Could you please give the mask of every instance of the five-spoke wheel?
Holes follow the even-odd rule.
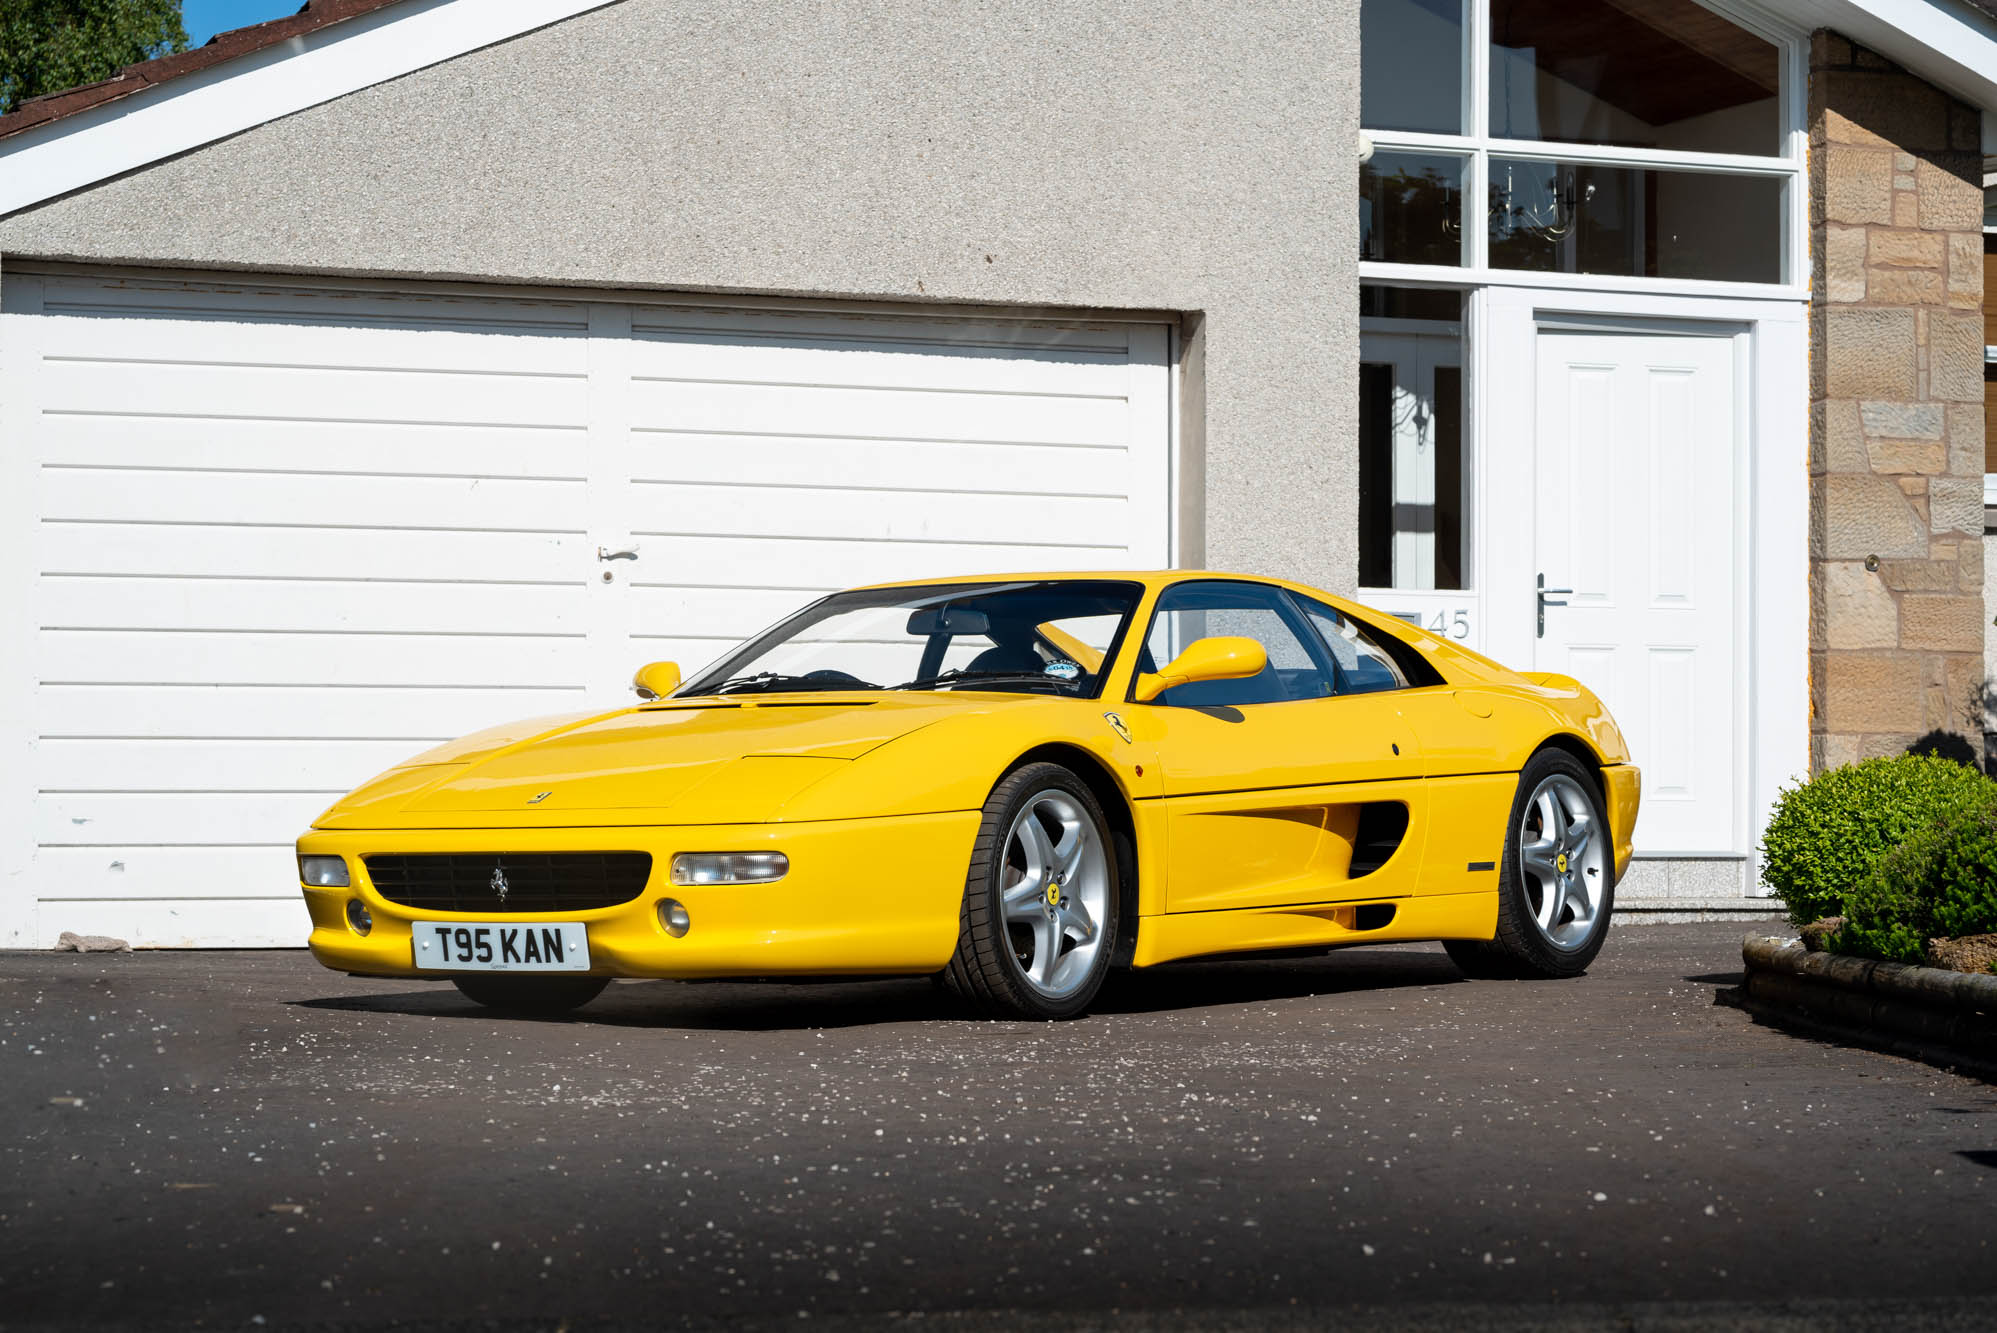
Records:
[[[1099,923],[1106,913],[1109,888],[1108,860],[1095,819],[1071,792],[1052,786],[1030,796],[1014,820],[1006,841],[1001,897],[1009,944],[1025,981],[1044,997],[1063,1000],[1091,978],[1104,935]]]
[[[989,797],[967,877],[957,952],[942,978],[950,989],[984,1011],[1026,1018],[1066,1018],[1082,1012],[1100,989],[1114,946],[1119,883],[1105,818],[1096,797],[1076,774],[1061,765],[1037,763],[1020,767],[1000,782]]]
[[[1585,946],[1594,938],[1597,919],[1603,907],[1610,880],[1600,824],[1590,792],[1566,772],[1556,772],[1542,779],[1529,795],[1519,834],[1519,857],[1535,927],[1553,947],[1571,951]]]
[[[1603,945],[1613,908],[1614,862],[1595,776],[1573,756],[1551,748],[1535,754],[1523,769],[1507,832],[1504,862],[1500,864],[1496,937],[1489,941],[1446,941],[1445,948],[1466,974],[1476,977],[1568,977],[1582,974]]]

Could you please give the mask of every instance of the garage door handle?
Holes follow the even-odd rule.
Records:
[[[612,550],[606,547],[599,546],[597,553],[598,561],[635,560],[639,557],[639,547],[635,543],[628,548]]]
[[[1545,575],[1541,572],[1537,577],[1537,620],[1536,637],[1543,638],[1545,631],[1545,611],[1548,606],[1564,606],[1568,604],[1563,598],[1573,592],[1573,588],[1547,588],[1545,581]]]

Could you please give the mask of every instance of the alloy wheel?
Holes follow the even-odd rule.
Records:
[[[1002,911],[1013,959],[1027,985],[1046,999],[1063,999],[1088,983],[1104,939],[1103,920],[1108,909],[1109,875],[1104,844],[1093,819],[1073,795],[1057,788],[1039,791],[1023,805],[1007,836],[1000,874]]]
[[[1576,779],[1557,772],[1540,781],[1526,804],[1518,837],[1521,877],[1536,928],[1554,948],[1571,951],[1585,947],[1597,927],[1608,883],[1605,839],[1597,823],[1592,800]]]

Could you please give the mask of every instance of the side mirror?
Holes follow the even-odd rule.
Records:
[[[632,680],[632,688],[641,701],[649,702],[664,698],[678,688],[682,679],[680,668],[675,662],[661,661],[647,664],[639,669]]]
[[[1134,699],[1139,703],[1149,702],[1169,689],[1197,682],[1252,677],[1263,671],[1267,662],[1267,652],[1258,641],[1248,637],[1220,636],[1201,639],[1192,643],[1174,660],[1157,673],[1140,673],[1135,683]]]

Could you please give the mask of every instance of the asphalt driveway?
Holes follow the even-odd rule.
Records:
[[[572,1021],[500,1020],[434,984],[356,980],[321,971],[299,952],[0,956],[0,1326],[633,1327],[726,1320],[870,1327],[892,1312],[924,1326],[1309,1327],[1352,1314],[1372,1325],[1988,1327],[1997,1259],[1997,1086],[1761,1027],[1714,997],[1739,974],[1739,925],[1622,928],[1588,977],[1571,983],[1466,983],[1437,947],[1359,949],[1312,960],[1181,966],[1115,982],[1098,1016],[1062,1026],[972,1021],[920,980],[805,986],[621,983]]]

